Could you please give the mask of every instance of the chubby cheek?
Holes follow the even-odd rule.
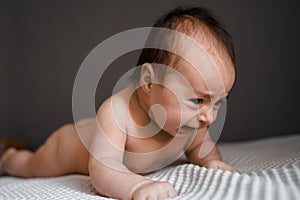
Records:
[[[167,112],[167,119],[165,124],[163,128],[166,132],[173,134],[171,135],[176,134],[176,133],[178,129],[181,125],[181,116],[180,112],[179,112],[169,111],[171,112]]]
[[[173,135],[175,135],[182,124],[182,107],[181,107],[179,102],[175,95],[176,94],[171,93],[169,96],[169,102],[167,103],[165,108],[167,112],[167,118],[166,123],[164,129],[166,131]]]
[[[175,94],[166,88],[165,88],[158,92],[155,98],[153,99],[152,104],[159,104],[160,109],[164,109],[164,112],[161,112],[161,110],[157,110],[154,114],[154,117],[157,123],[158,124],[162,125],[161,122],[162,118],[166,118],[164,125],[159,127],[161,127],[164,131],[171,133],[175,132],[175,134],[177,130],[180,126],[181,120],[181,112],[180,105],[177,99]]]
[[[165,107],[165,110],[164,115],[166,115],[162,117],[161,112],[159,112],[159,111],[154,114],[154,119],[157,125],[164,131],[170,134],[175,136],[179,127],[180,127],[181,117],[181,115],[179,111],[175,111]],[[162,119],[164,118],[165,120]],[[165,123],[162,122],[164,121]]]

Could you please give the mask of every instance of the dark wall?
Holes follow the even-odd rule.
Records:
[[[223,22],[233,36],[237,59],[238,72],[236,85],[229,97],[227,117],[221,140],[226,141],[233,141],[300,132],[300,100],[299,62],[300,8],[298,0],[260,0],[244,1],[236,0],[176,1],[172,0],[130,1],[52,1],[0,1],[0,87],[1,91],[0,104],[0,136],[16,137],[27,141],[31,147],[35,148],[43,142],[50,133],[63,124],[72,122],[72,87],[77,72],[83,60],[94,47],[107,38],[122,31],[133,28],[145,26],[151,26],[155,19],[166,11],[178,5],[201,5],[210,8]],[[97,92],[96,104],[99,105],[104,99],[110,95],[112,86],[122,72],[135,65],[138,52],[134,52],[122,56],[113,63],[100,83],[104,83]]]

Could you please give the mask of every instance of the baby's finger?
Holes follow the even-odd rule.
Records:
[[[173,197],[179,196],[178,195],[177,191],[173,188],[170,190],[168,190],[168,198]]]
[[[162,189],[161,191],[158,199],[161,200],[177,196],[177,192],[173,186],[173,185],[168,182],[161,182],[163,186],[164,187],[160,189]]]
[[[231,166],[226,164],[227,163],[222,163],[222,168],[229,171],[233,172],[237,172],[237,170]]]
[[[158,196],[158,200],[163,200],[177,196],[177,192],[175,190],[175,192],[172,190],[168,190],[162,193]]]

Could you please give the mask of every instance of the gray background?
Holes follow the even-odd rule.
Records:
[[[83,60],[92,49],[102,41],[111,36],[125,30],[138,27],[149,26],[162,14],[178,5],[202,5],[212,10],[214,14],[220,18],[234,38],[234,42],[237,58],[238,75],[236,84],[229,98],[226,123],[221,137],[221,141],[235,141],[300,132],[300,105],[299,100],[300,82],[298,78],[300,71],[299,60],[300,28],[300,8],[298,0],[257,0],[247,1],[235,0],[177,1],[172,0],[130,1],[26,1],[8,1],[0,1],[0,136],[20,138],[28,142],[33,149],[45,141],[50,133],[63,124],[72,122],[72,89],[76,74]],[[136,64],[138,52],[133,52],[122,56],[112,64],[101,81],[95,102],[97,106],[111,93],[111,89],[120,74]]]

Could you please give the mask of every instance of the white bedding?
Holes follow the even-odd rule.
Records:
[[[154,180],[159,180],[168,181],[173,184],[179,193],[179,197],[173,198],[178,200],[185,199],[206,200],[210,199],[219,200],[230,199],[246,200],[251,199],[255,200],[260,199],[281,199],[285,200],[289,199],[293,200],[300,199],[300,134],[281,137],[277,137],[244,142],[220,144],[219,147],[225,161],[231,164],[239,170],[239,173],[232,173],[227,171],[208,169],[190,164],[181,164],[163,169],[147,176]],[[87,176],[77,175],[70,175],[66,176],[53,178],[40,178],[26,179],[11,177],[0,177],[0,199],[87,199],[109,199],[104,197],[99,196],[93,188]],[[120,187],[116,183],[116,187]]]

